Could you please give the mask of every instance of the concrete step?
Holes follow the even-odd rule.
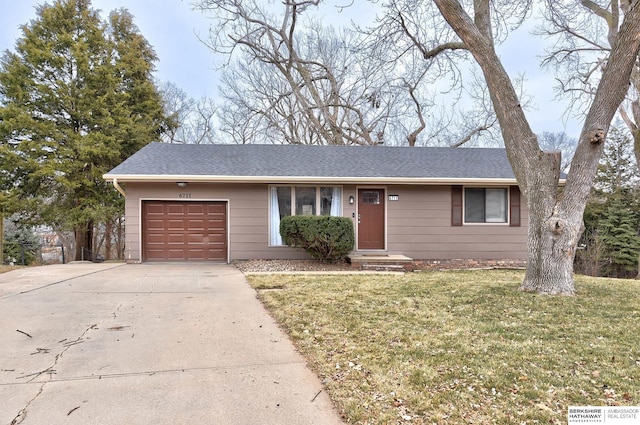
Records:
[[[403,255],[351,255],[349,260],[353,268],[364,270],[389,271],[413,271],[414,268],[412,259]]]
[[[405,272],[406,270],[403,265],[385,264],[361,264],[360,269],[368,271],[386,271]]]

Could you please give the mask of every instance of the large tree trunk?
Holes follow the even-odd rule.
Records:
[[[573,265],[577,244],[583,229],[582,218],[603,149],[604,142],[611,120],[626,94],[632,70],[640,48],[640,5],[637,0],[625,16],[585,121],[564,189],[559,194],[560,154],[541,152],[537,138],[527,120],[514,87],[495,50],[491,33],[490,0],[474,0],[475,22],[465,11],[458,0],[434,0],[441,14],[464,43],[482,69],[501,129],[508,157],[521,190],[527,199],[529,219],[527,271],[521,289],[551,294],[574,294]]]
[[[125,233],[124,218],[119,216],[116,223],[117,229],[117,242],[116,240],[117,248],[117,259],[121,260],[125,260]]]
[[[582,220],[561,215],[556,212],[551,216],[545,217],[536,204],[528,203],[532,206],[529,211],[529,222],[527,248],[527,267],[525,277],[520,289],[527,291],[532,291],[549,294],[573,295],[575,291],[573,276],[573,268],[577,244],[583,229]]]
[[[582,213],[574,208],[569,211],[565,210],[561,202],[562,194],[558,187],[558,182],[560,177],[561,157],[559,153],[539,155],[536,164],[528,164],[531,169],[539,168],[540,172],[528,176],[529,186],[525,193],[529,210],[529,219],[527,249],[527,267],[525,277],[520,289],[550,294],[558,294],[573,295],[575,291],[573,277],[573,267],[576,249],[583,228]]]
[[[105,260],[111,260],[112,241],[113,225],[113,221],[110,219],[108,219],[105,224]]]
[[[92,247],[93,235],[93,220],[83,224],[77,225],[74,232],[76,248],[75,255],[75,261],[92,261],[93,259]]]

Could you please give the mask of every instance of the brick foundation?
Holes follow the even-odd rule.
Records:
[[[518,269],[522,269],[526,268],[526,260],[522,259],[498,260],[485,260],[463,259],[449,259],[445,260],[413,260],[413,263],[415,270],[441,270],[462,269],[485,268],[491,268]]]

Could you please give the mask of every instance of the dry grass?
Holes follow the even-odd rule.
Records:
[[[21,266],[16,266],[0,265],[0,273],[3,273],[11,271],[23,267]]]
[[[323,380],[332,398],[348,424],[468,424],[566,424],[567,407],[571,405],[640,405],[640,346],[638,328],[640,321],[640,286],[639,282],[577,277],[578,297],[550,297],[518,292],[523,273],[515,271],[466,271],[408,274],[400,276],[378,275],[309,276],[299,275],[253,276],[249,278],[262,300]]]

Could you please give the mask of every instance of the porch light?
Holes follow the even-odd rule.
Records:
[[[177,182],[177,186],[181,188],[183,188],[187,186],[187,182]]]
[[[349,204],[353,205],[355,203],[355,199],[353,195],[352,195],[350,196],[349,197]]]

